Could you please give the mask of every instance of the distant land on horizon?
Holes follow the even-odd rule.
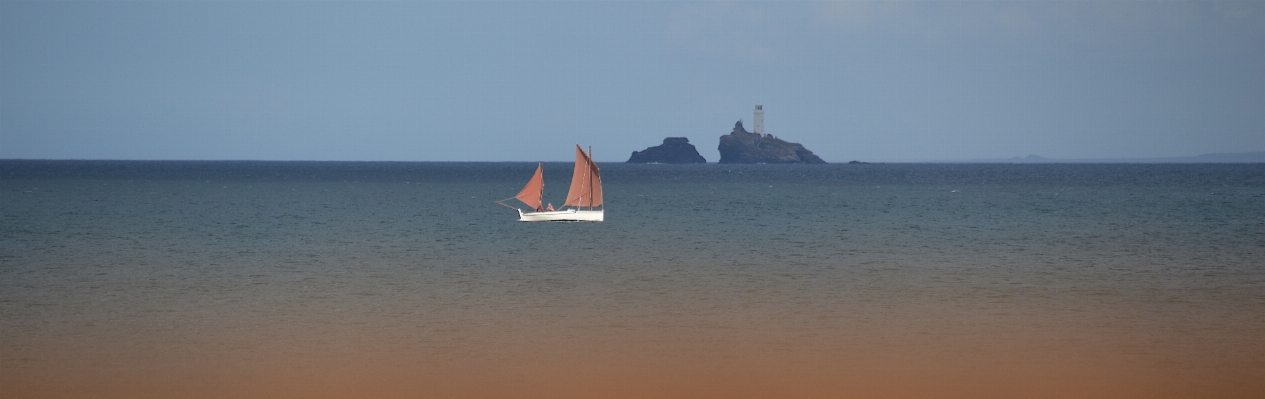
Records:
[[[1211,153],[1185,157],[1130,158],[1077,158],[1069,159],[1047,158],[1036,155],[998,159],[945,160],[927,161],[908,161],[908,163],[1265,163],[1265,151],[1258,151],[1254,152],[1230,153]]]

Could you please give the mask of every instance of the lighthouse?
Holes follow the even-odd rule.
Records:
[[[761,104],[756,104],[754,111],[754,118],[753,127],[754,133],[764,135],[764,112]]]

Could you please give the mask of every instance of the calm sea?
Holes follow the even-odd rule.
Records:
[[[1131,164],[601,165],[607,205],[603,223],[519,223],[515,212],[492,202],[515,195],[536,165],[525,163],[179,162],[0,161],[0,397],[462,397],[501,398],[982,397],[1265,397],[1265,164]],[[547,163],[545,201],[560,205],[570,179],[570,163]]]

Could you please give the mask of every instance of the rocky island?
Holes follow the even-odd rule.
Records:
[[[661,145],[650,147],[642,151],[633,151],[631,156],[626,163],[656,163],[675,164],[706,163],[706,160],[698,153],[696,148],[684,137],[666,137]]]
[[[721,155],[719,163],[745,163],[752,164],[757,163],[780,164],[823,164],[827,163],[800,144],[788,142],[767,134],[747,132],[740,119],[735,125],[734,130],[730,134],[721,136],[718,149]]]

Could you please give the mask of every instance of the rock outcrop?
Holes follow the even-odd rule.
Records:
[[[664,139],[662,145],[650,147],[642,151],[633,151],[627,163],[655,163],[676,164],[705,163],[706,161],[698,152],[696,148],[684,137],[669,137]]]
[[[747,132],[739,120],[730,134],[721,136],[718,149],[721,155],[719,163],[745,163],[752,164],[757,163],[780,164],[823,164],[827,163],[800,144],[788,142],[769,135]]]

